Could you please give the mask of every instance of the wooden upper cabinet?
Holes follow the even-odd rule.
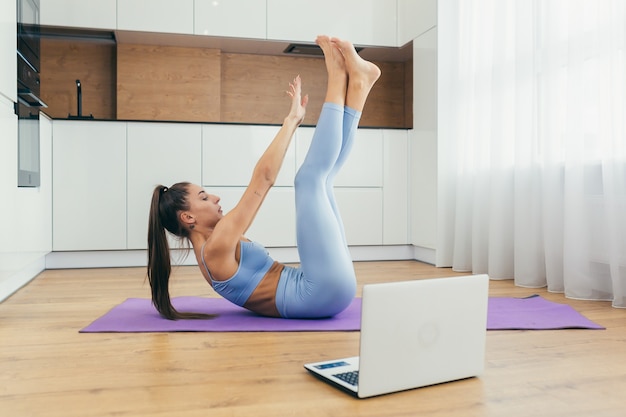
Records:
[[[173,47],[146,45],[135,45],[119,44],[117,48],[117,118],[123,120],[191,121],[199,122],[220,121],[221,54],[219,50],[202,48]]]

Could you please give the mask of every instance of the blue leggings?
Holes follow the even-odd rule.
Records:
[[[300,258],[300,268],[286,267],[281,276],[277,292],[276,305],[282,317],[291,318],[311,318],[332,316],[344,310],[354,298],[356,291],[356,279],[352,261],[347,245],[343,224],[333,193],[334,180],[339,170],[343,165],[353,145],[355,135],[361,113],[350,108],[328,102],[323,105],[319,120],[307,155],[295,178],[296,226],[298,250]]]

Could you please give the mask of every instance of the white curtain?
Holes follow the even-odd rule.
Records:
[[[577,299],[610,300],[614,306],[626,308],[626,31],[626,0],[439,0],[438,25],[439,46],[438,161],[439,178],[437,264],[458,270],[489,274],[492,279],[514,279],[517,286],[544,287]]]

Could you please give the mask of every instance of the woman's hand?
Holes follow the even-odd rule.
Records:
[[[289,114],[286,118],[292,119],[296,121],[297,125],[300,125],[304,119],[306,111],[306,106],[308,102],[308,94],[302,97],[301,84],[301,79],[299,75],[289,84],[290,88],[287,93],[292,99],[291,108]]]

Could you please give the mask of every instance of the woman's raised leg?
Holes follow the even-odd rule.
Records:
[[[298,301],[288,307],[288,316],[317,317],[336,314],[346,308],[353,299],[356,289],[356,279],[351,258],[346,244],[343,227],[332,189],[335,176],[345,160],[352,146],[357,125],[368,93],[381,72],[373,65],[350,54],[349,48],[354,49],[350,43],[321,36],[316,40],[324,52],[328,76],[328,82],[325,102],[307,155],[296,176],[296,214],[298,247],[303,275],[303,281],[299,287],[288,290],[292,296],[297,294]]]

